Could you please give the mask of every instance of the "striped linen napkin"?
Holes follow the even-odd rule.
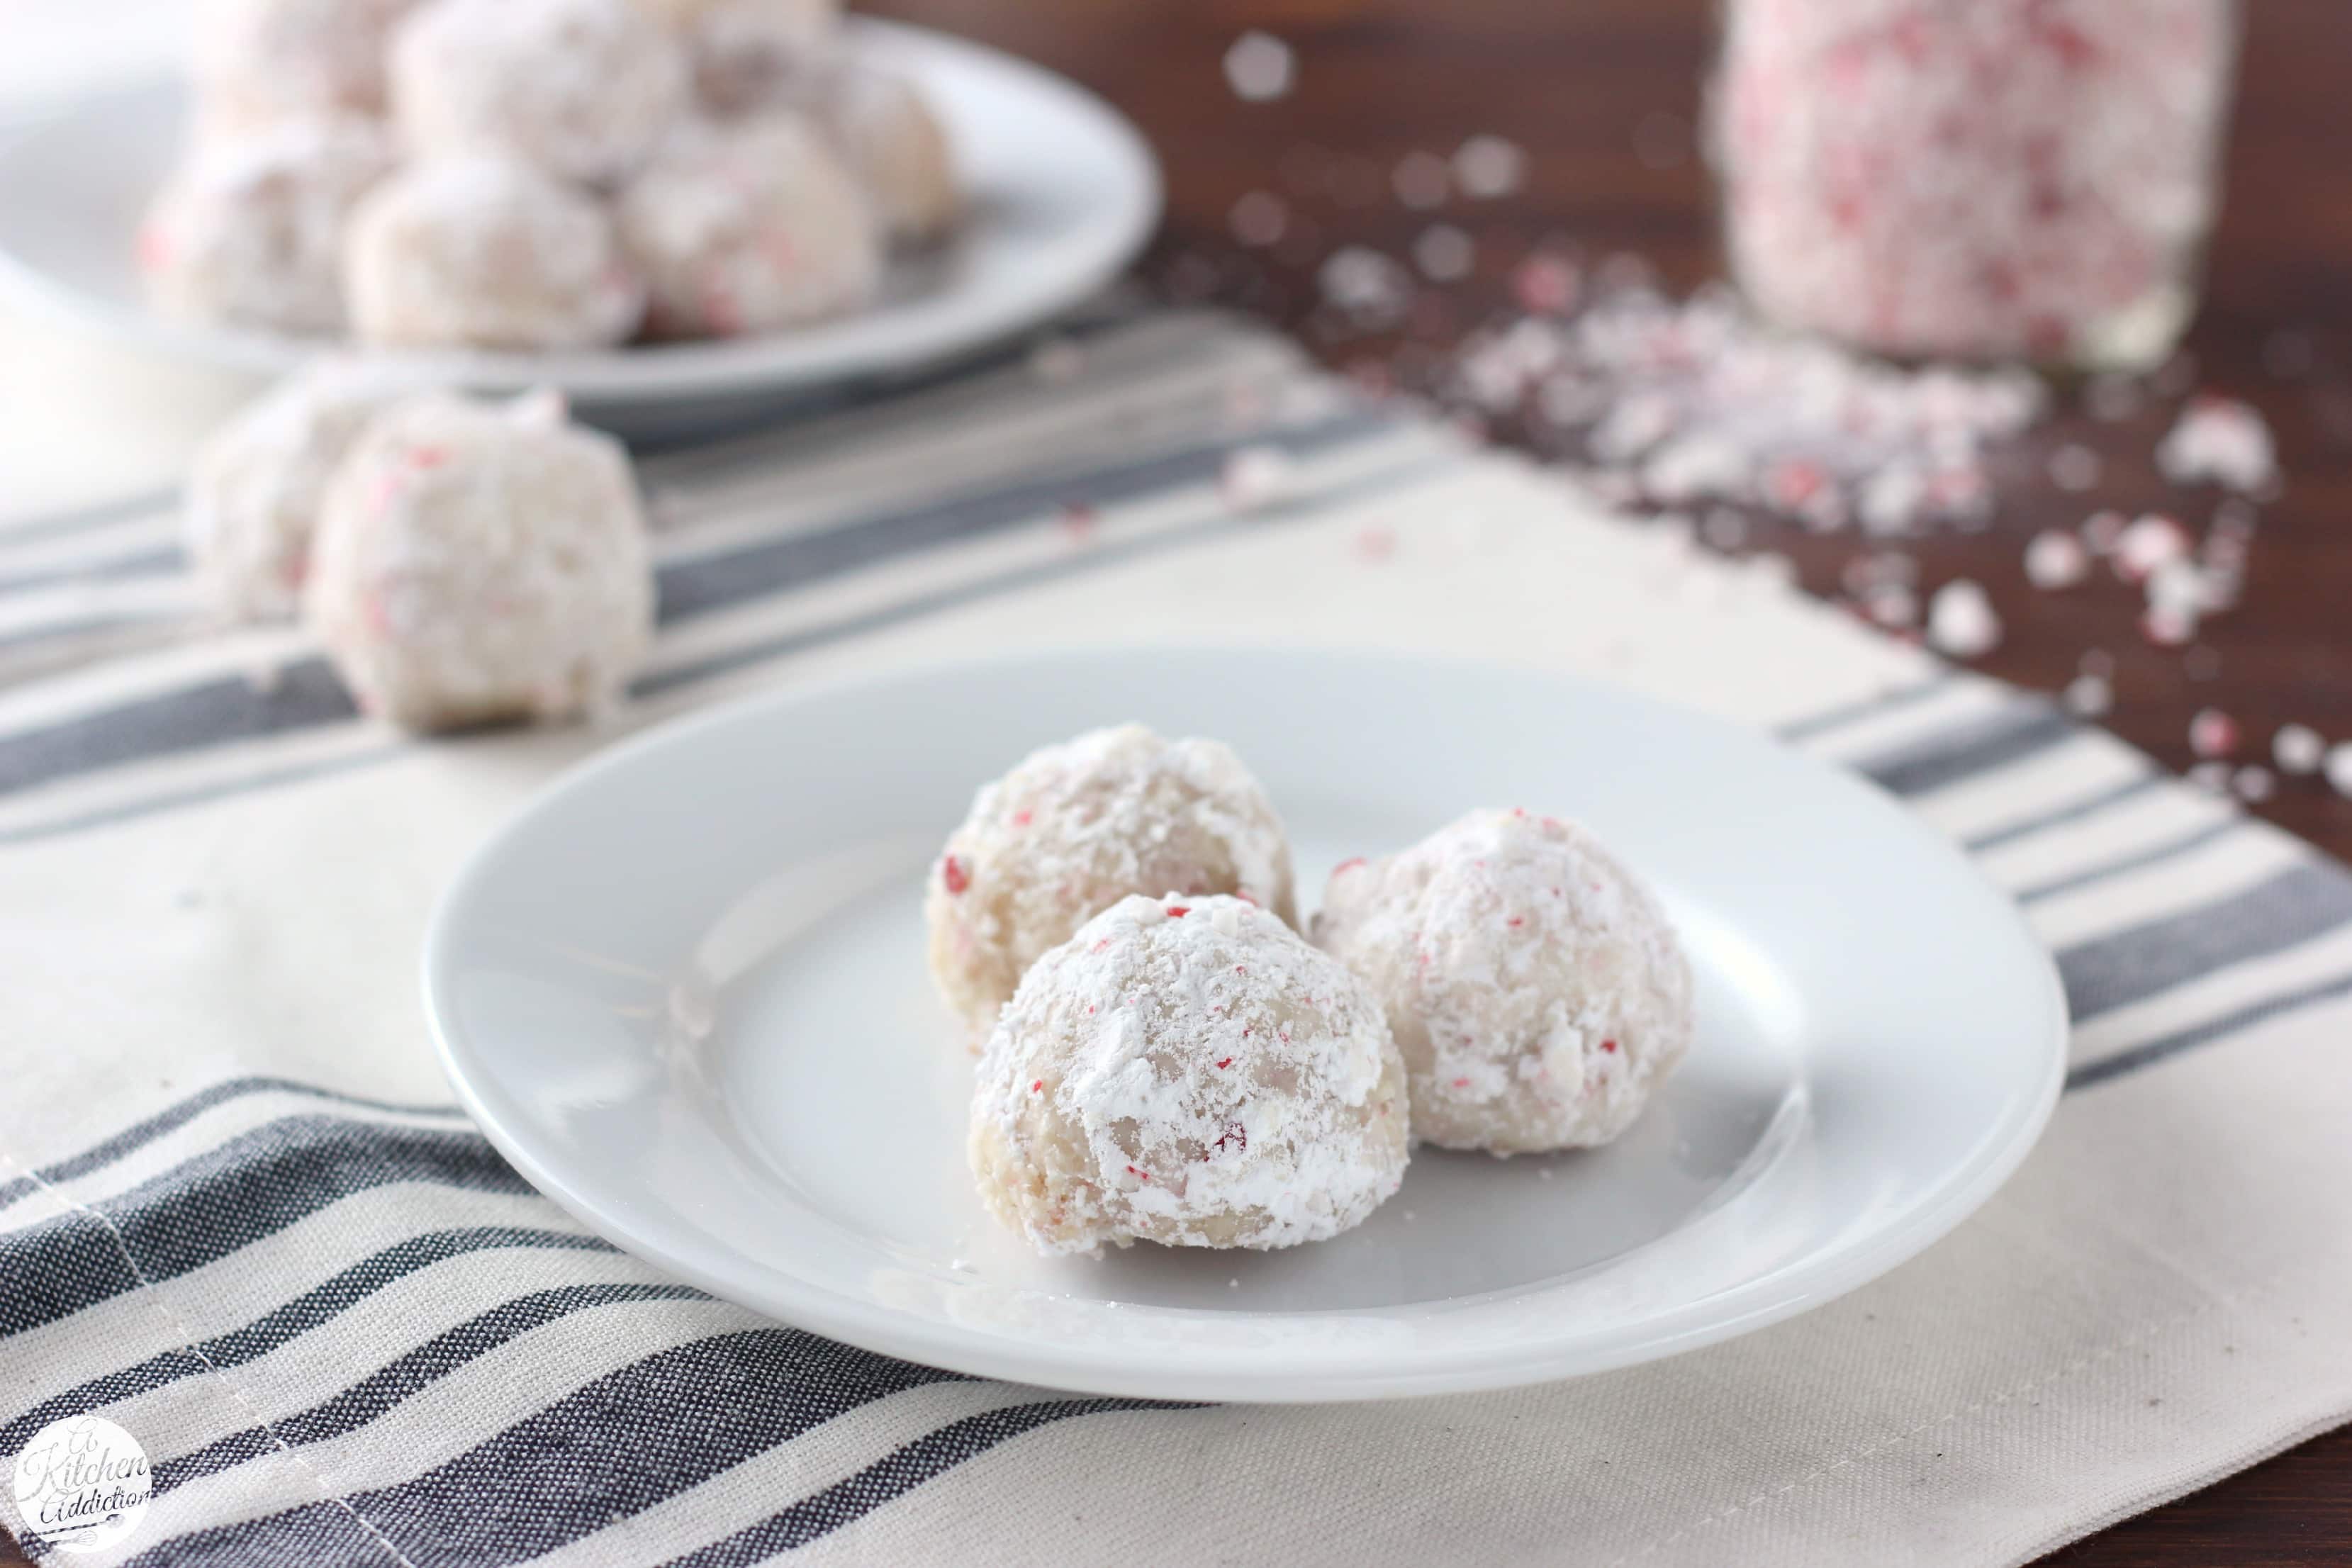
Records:
[[[815,1563],[1853,1564],[2018,1563],[2352,1415],[2352,876],[2037,700],[1943,668],[1795,595],[1766,570],[1702,557],[1668,531],[1613,521],[1537,469],[1347,396],[1271,337],[1202,315],[1109,316],[1068,353],[1017,360],[754,437],[650,457],[664,629],[627,711],[610,727],[412,743],[360,720],[298,631],[194,636],[166,500],[0,524],[0,924],[9,964],[0,1037],[0,1455],[62,1415],[95,1411],[129,1431],[153,1462],[153,1503],[129,1539],[81,1561],[185,1564],[751,1564],[790,1551]],[[2043,1144],[2002,1193],[1948,1239],[1876,1283],[1797,1321],[1668,1362],[1516,1393],[1324,1408],[1171,1407],[976,1381],[824,1342],[662,1279],[532,1194],[453,1108],[428,1057],[414,973],[427,907],[462,854],[550,773],[625,731],[731,692],[1006,648],[1143,640],[1380,646],[1592,673],[1761,727],[1870,775],[1966,847],[2059,955],[2077,1021],[2069,1088]],[[1256,446],[1287,455],[1284,493],[1244,510],[1218,492],[1228,457]]]

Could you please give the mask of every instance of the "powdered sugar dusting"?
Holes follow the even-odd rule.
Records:
[[[1124,899],[1036,962],[1003,1013],[980,1061],[971,1127],[971,1163],[990,1208],[1049,1255],[1146,1239],[1171,1245],[1274,1248],[1329,1237],[1359,1223],[1400,1184],[1407,1156],[1403,1066],[1377,1004],[1360,982],[1266,910],[1235,898],[1174,894]]]

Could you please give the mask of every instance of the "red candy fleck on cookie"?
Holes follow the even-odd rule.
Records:
[[[1034,819],[1032,811],[1024,809],[1015,813],[1012,819],[1014,826],[1026,826],[1031,825]]]
[[[961,895],[969,888],[970,880],[967,871],[956,857],[950,855],[943,858],[941,868],[941,881],[946,891],[952,896]]]
[[[1238,1121],[1227,1123],[1223,1131],[1212,1147],[1223,1150],[1230,1144],[1236,1152],[1246,1151],[1248,1142],[1245,1128]],[[1204,1152],[1203,1159],[1208,1157]]]
[[[1170,906],[1165,912],[1171,918],[1182,918],[1190,913],[1190,906]]]
[[[1465,1089],[1469,1087],[1471,1080],[1466,1077],[1459,1077],[1453,1080],[1452,1087],[1458,1089]]]
[[[1221,1069],[1229,1068],[1234,1058],[1228,1057],[1216,1061],[1215,1066]]]
[[[1150,1174],[1130,1163],[1125,1167],[1128,1172],[1145,1183],[1149,1183],[1151,1179]]]
[[[1343,861],[1334,868],[1332,875],[1337,876],[1369,864],[1365,857],[1356,857]]]
[[[435,446],[425,446],[410,448],[407,453],[408,461],[415,467],[428,469],[436,468],[446,462],[449,454],[446,448]]]
[[[1033,1081],[1031,1088],[1032,1093],[1042,1093],[1044,1084],[1042,1079]]]
[[[1618,1043],[1613,1037],[1602,1040],[1601,1047],[1603,1052],[1613,1053],[1618,1050]]]
[[[1524,917],[1511,917],[1507,923],[1508,927],[1516,929],[1524,926],[1525,922]]]

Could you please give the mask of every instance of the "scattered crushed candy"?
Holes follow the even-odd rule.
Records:
[[[2246,495],[2264,492],[2274,485],[2279,476],[2273,440],[2267,424],[2252,406],[2241,401],[2208,395],[2193,399],[2157,448],[2157,462],[2166,478],[2179,485],[2212,481]]]

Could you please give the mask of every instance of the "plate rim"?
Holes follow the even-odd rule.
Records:
[[[1412,654],[1352,644],[1299,646],[1159,641],[1058,645],[793,681],[668,718],[582,760],[534,789],[474,846],[436,900],[421,950],[422,998],[436,1059],[470,1120],[536,1190],[619,1248],[724,1300],[859,1349],[983,1377],[1083,1394],[1147,1399],[1280,1405],[1336,1404],[1492,1391],[1549,1384],[1653,1362],[1727,1341],[1822,1307],[1902,1265],[1947,1236],[1998,1192],[2037,1144],[2053,1115],[2066,1073],[2072,1021],[2057,964],[2013,904],[1949,841],[1870,779],[1791,747],[1754,727],[1591,676],[1483,658]],[[988,1334],[842,1296],[823,1284],[793,1279],[774,1302],[603,1213],[506,1124],[467,1076],[465,1047],[441,996],[462,905],[508,837],[552,804],[687,738],[874,687],[1089,658],[1193,655],[1439,666],[1463,674],[1499,672],[1665,710],[1677,720],[1786,756],[1824,784],[1897,820],[1926,851],[1958,868],[1987,895],[2036,971],[2044,1067],[2033,1094],[1944,1173],[1899,1225],[1883,1226],[1841,1251],[1812,1255],[1784,1271],[1653,1313],[1660,1331],[1601,1346],[1525,1342],[1432,1366],[1358,1373],[1315,1368],[1269,1378],[1264,1369],[1186,1369],[1123,1361],[1116,1349]],[[1366,1309],[1325,1309],[1268,1316],[1344,1319]],[[1727,1295],[1744,1300],[1738,1311],[1704,1310]],[[1198,1308],[1154,1309],[1174,1315],[1230,1316]],[[1557,1279],[1506,1289],[1504,1296],[1533,1294]]]
[[[1149,142],[1129,118],[1082,83],[1019,56],[943,30],[858,15],[845,20],[854,34],[884,48],[933,54],[1024,83],[1030,95],[1052,99],[1096,123],[1100,147],[1122,165],[1121,204],[1108,209],[1081,261],[1072,261],[1059,285],[948,332],[881,349],[835,353],[819,364],[779,367],[770,356],[792,342],[789,330],[716,347],[747,352],[712,364],[710,343],[677,345],[686,361],[667,359],[661,347],[536,354],[469,351],[381,353],[341,338],[310,341],[260,331],[173,322],[142,306],[115,304],[38,266],[0,241],[0,299],[112,346],[226,373],[278,376],[320,355],[366,353],[394,369],[496,392],[554,384],[583,407],[655,407],[739,397],[815,391],[870,380],[891,380],[956,361],[1047,321],[1097,294],[1126,271],[1157,230],[1165,206],[1166,180]],[[184,75],[148,73],[94,89],[0,129],[0,156],[62,124],[101,118],[110,107],[186,88]]]

